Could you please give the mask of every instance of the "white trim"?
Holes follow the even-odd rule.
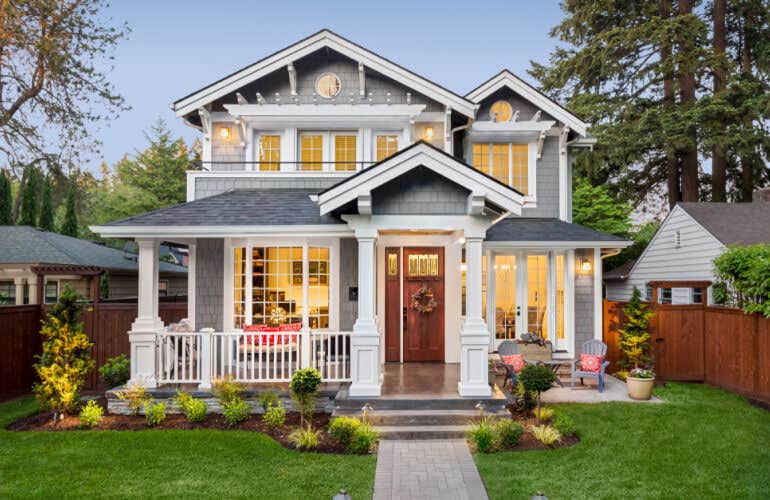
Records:
[[[324,48],[328,48],[352,59],[379,73],[400,83],[469,117],[474,117],[474,106],[469,100],[453,93],[345,39],[328,30],[323,30],[239,71],[172,104],[177,117],[183,116],[191,111],[222,97],[284,66],[288,63]]]
[[[419,166],[423,166],[472,191],[485,192],[488,200],[507,211],[520,215],[525,197],[482,173],[444,154],[425,144],[418,144],[380,163],[376,168],[368,169],[320,194],[318,198],[321,215],[326,214],[357,198],[361,192],[369,192]]]
[[[329,236],[349,237],[354,234],[346,224],[326,224],[324,225],[279,225],[269,226],[265,225],[207,226],[202,225],[196,226],[90,226],[90,230],[106,237],[142,237],[146,238],[159,237],[165,238],[184,237],[231,237],[262,236],[266,237]]]
[[[568,159],[567,136],[570,129],[565,126],[559,136],[558,150],[558,181],[559,203],[559,219],[569,222],[571,219],[571,208],[569,205],[569,197],[571,190],[571,186],[569,182],[569,164]]]
[[[597,248],[594,251],[593,267],[594,287],[593,291],[594,297],[594,339],[598,340],[602,340],[603,332],[602,279],[602,268],[601,249]]]
[[[575,344],[576,340],[575,331],[575,298],[574,294],[575,288],[575,252],[572,248],[565,252],[564,271],[565,284],[564,319],[565,338],[567,338],[568,358],[574,357],[575,353]]]
[[[477,104],[501,88],[506,86],[534,105],[568,126],[582,136],[587,136],[588,124],[579,119],[557,103],[537,91],[523,80],[509,71],[504,70],[465,96]]]
[[[509,242],[501,241],[485,241],[485,247],[492,249],[503,249],[510,248],[517,249],[521,248],[556,249],[597,248],[625,248],[633,243],[629,241],[616,242],[604,241],[513,241]]]
[[[197,290],[196,285],[197,243],[189,243],[188,248],[187,285],[187,306],[188,312],[187,317],[194,332],[195,331],[196,311],[196,294]]]

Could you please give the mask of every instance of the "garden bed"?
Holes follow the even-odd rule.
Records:
[[[125,415],[105,414],[100,422],[93,429],[83,430],[78,415],[68,415],[56,424],[53,423],[53,414],[49,412],[41,412],[16,421],[6,428],[10,431],[36,431],[53,432],[80,431],[87,432],[112,430],[117,431],[192,430],[200,429],[223,430],[235,430],[261,433],[269,436],[286,448],[295,450],[287,436],[300,425],[300,417],[298,412],[287,412],[284,425],[277,427],[271,427],[262,422],[262,414],[252,414],[245,422],[232,426],[228,425],[221,414],[209,413],[203,422],[196,423],[188,421],[183,414],[168,414],[164,420],[154,427],[149,429],[144,415]],[[345,448],[330,437],[327,431],[330,415],[326,413],[320,412],[314,414],[311,420],[313,428],[321,431],[319,437],[319,446],[311,452],[339,454],[346,454]],[[99,403],[104,404],[103,400]]]

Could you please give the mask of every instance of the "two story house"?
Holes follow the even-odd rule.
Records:
[[[136,239],[140,254],[139,314],[131,329],[132,380],[151,385],[172,381],[195,382],[207,388],[212,377],[227,374],[248,382],[285,381],[298,366],[318,366],[326,379],[347,382],[353,397],[379,397],[386,363],[434,362],[459,365],[457,387],[460,396],[489,396],[488,355],[500,341],[533,331],[553,341],[556,357],[573,358],[582,342],[602,336],[602,257],[627,245],[627,241],[571,223],[571,166],[577,152],[594,144],[586,123],[505,69],[462,96],[330,31],[323,30],[173,102],[175,115],[202,134],[202,169],[188,171],[187,202],[92,228],[104,237]],[[189,247],[189,319],[193,331],[183,338],[163,344],[164,326],[157,315],[157,252],[164,241]],[[195,356],[169,362],[183,341],[194,346]],[[277,330],[281,340],[253,332]]]

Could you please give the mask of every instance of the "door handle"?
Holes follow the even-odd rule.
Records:
[[[521,312],[520,306],[517,306],[516,315],[516,316],[520,316]]]

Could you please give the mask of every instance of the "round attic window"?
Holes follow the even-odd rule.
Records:
[[[321,97],[328,98],[332,98],[339,94],[341,87],[341,83],[339,78],[336,74],[330,73],[323,73],[318,79],[316,83],[316,91]]]
[[[504,122],[509,121],[512,115],[512,107],[508,102],[500,100],[496,102],[492,105],[490,109],[490,113],[492,117],[495,122]]]

